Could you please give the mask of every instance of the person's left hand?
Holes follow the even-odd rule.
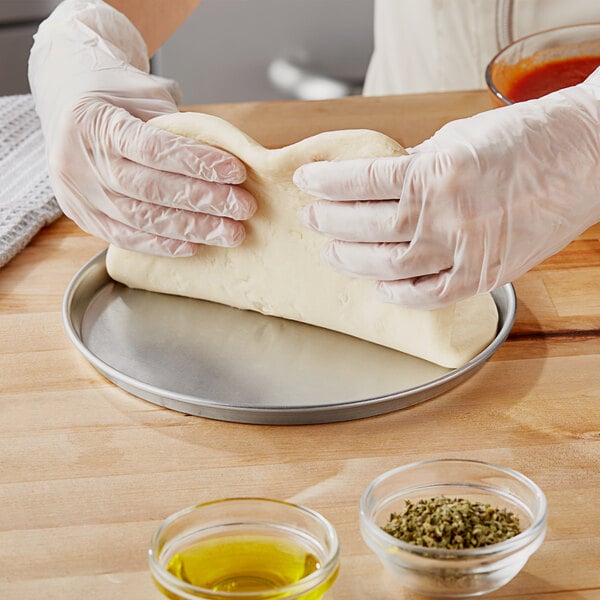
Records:
[[[322,199],[306,206],[302,218],[306,226],[334,239],[323,247],[322,258],[331,268],[349,275],[377,280],[377,293],[381,300],[421,309],[440,308],[479,293],[484,293],[511,281],[562,248],[600,218],[600,69],[584,83],[537,100],[512,105],[449,123],[429,139],[400,157],[306,164],[297,170],[293,181],[304,191]]]
[[[204,244],[231,248],[243,242],[245,235],[244,221],[252,217],[256,209],[256,200],[240,185],[246,178],[246,167],[230,153],[157,128],[148,122],[151,118],[179,111],[173,98],[160,82],[150,76],[146,44],[140,33],[129,19],[109,4],[100,0],[64,0],[42,24],[36,34],[29,61],[29,79],[46,144],[49,180],[62,211],[84,230],[120,248],[162,256],[191,256]]]

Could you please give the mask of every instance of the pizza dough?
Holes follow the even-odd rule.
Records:
[[[315,325],[344,333],[414,355],[449,368],[462,366],[485,347],[495,337],[498,317],[496,307],[490,295],[479,295],[447,308],[431,311],[417,311],[377,301],[373,282],[349,277],[332,271],[320,262],[320,249],[326,240],[320,235],[304,227],[298,218],[301,208],[315,199],[300,191],[292,182],[293,172],[301,165],[311,161],[388,156],[406,153],[402,147],[382,133],[366,130],[347,130],[322,133],[281,149],[266,149],[226,121],[209,115],[196,113],[181,113],[162,116],[151,120],[152,125],[223,149],[239,157],[247,166],[248,178],[244,185],[257,199],[259,207],[254,217],[246,223],[247,237],[241,246],[227,249],[203,245],[196,256],[188,258],[164,258],[110,247],[107,256],[107,269],[112,278],[131,287],[207,300]]]

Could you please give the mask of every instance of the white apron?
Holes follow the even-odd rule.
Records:
[[[375,45],[363,92],[367,95],[380,95],[475,89],[485,88],[484,72],[489,61],[508,40],[506,32],[512,30],[513,39],[538,31],[564,25],[589,22],[600,22],[600,0],[515,0],[511,3],[504,0],[375,0]]]

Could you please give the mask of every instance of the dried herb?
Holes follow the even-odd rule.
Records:
[[[518,516],[504,508],[497,508],[485,503],[458,498],[453,499],[442,496],[414,501],[406,500],[404,511],[400,513],[392,513],[389,520],[381,529],[398,539],[411,544],[428,548],[455,549],[473,549],[503,541],[520,533],[520,526]]]

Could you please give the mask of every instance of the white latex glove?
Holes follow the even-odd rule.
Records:
[[[489,111],[444,125],[433,137],[409,151],[409,156],[371,160],[311,163],[296,171],[294,182],[305,191],[323,199],[306,207],[301,219],[308,227],[335,239],[324,247],[322,257],[331,268],[349,275],[377,280],[377,294],[382,300],[414,308],[435,309],[510,282],[566,245],[584,230],[600,220],[600,68],[586,82],[539,99]]]
[[[225,152],[147,125],[145,121],[162,114],[178,112],[171,95],[149,75],[146,46],[139,32],[125,16],[101,0],[65,0],[40,27],[30,56],[29,79],[46,141],[50,181],[62,210],[83,229],[120,247],[156,254],[182,256],[194,254],[199,243],[233,247],[244,239],[245,231],[241,221],[252,216],[257,205],[250,194],[238,186],[247,176],[243,164]]]

